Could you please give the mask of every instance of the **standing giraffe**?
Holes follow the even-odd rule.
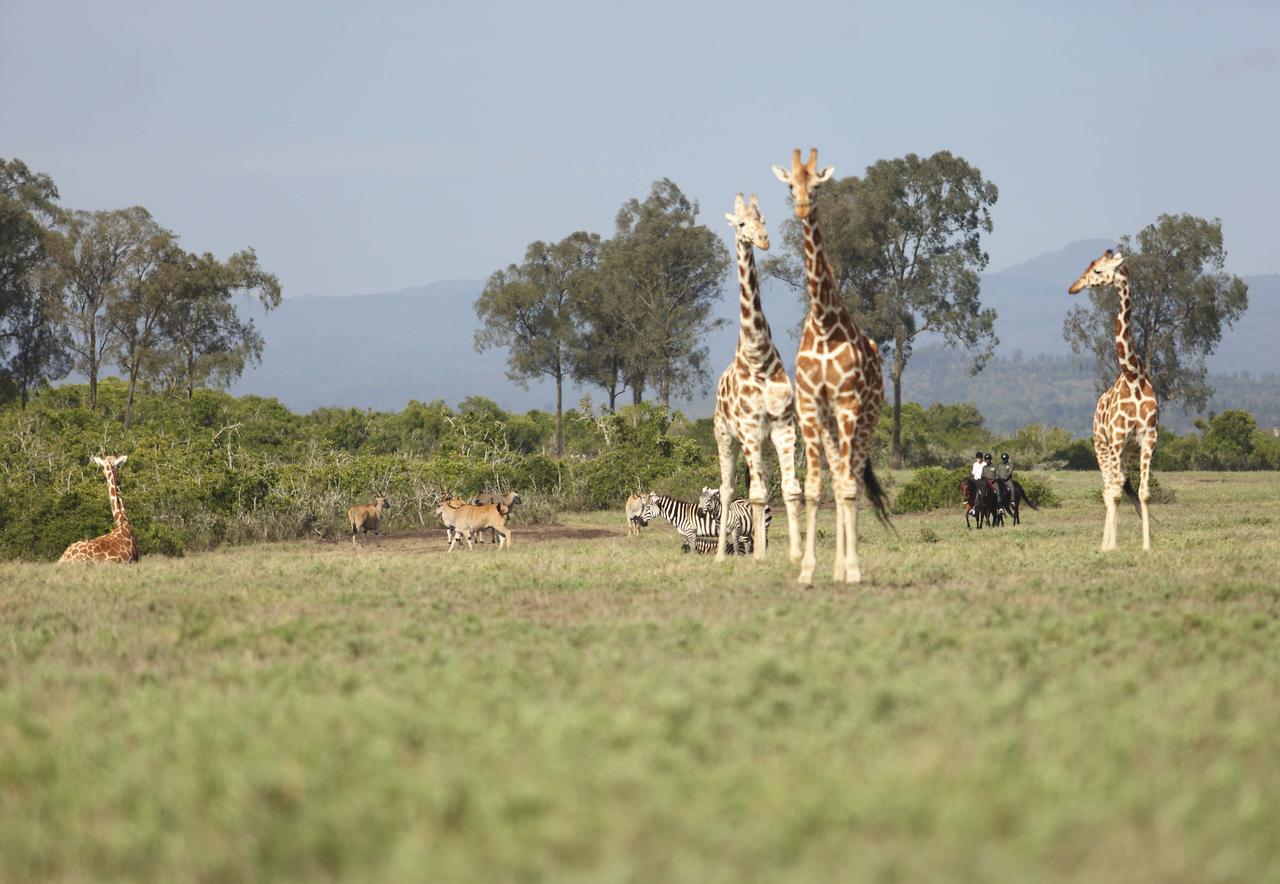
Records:
[[[92,457],[93,462],[101,466],[107,481],[114,522],[114,529],[107,534],[88,540],[73,543],[64,552],[58,563],[85,561],[99,563],[110,562],[135,563],[140,559],[134,532],[125,512],[116,469],[125,463],[128,455],[118,456],[108,455],[104,458]]]
[[[854,583],[862,579],[857,552],[857,495],[862,485],[882,521],[888,521],[887,502],[870,465],[871,439],[883,402],[883,385],[878,348],[857,326],[836,292],[834,276],[823,249],[821,232],[813,199],[817,188],[833,176],[833,167],[817,170],[817,150],[812,148],[807,165],[801,163],[799,148],[794,150],[790,171],[774,165],[774,174],[790,188],[795,214],[802,224],[809,310],[805,319],[796,364],[796,408],[805,445],[806,461],[805,495],[806,517],[805,546],[798,583],[811,586],[816,561],[815,546],[816,522],[822,487],[821,465],[824,453],[832,474],[836,503],[836,552],[833,580]]]
[[[1085,270],[1084,274],[1068,289],[1071,295],[1087,288],[1114,285],[1120,301],[1115,326],[1115,341],[1120,373],[1114,384],[1100,397],[1095,410],[1093,426],[1095,452],[1102,475],[1105,512],[1102,552],[1116,549],[1117,502],[1122,492],[1133,501],[1141,517],[1144,550],[1150,550],[1149,513],[1149,468],[1157,438],[1158,404],[1146,366],[1138,354],[1131,330],[1131,306],[1129,276],[1122,254],[1108,249]],[[1136,495],[1127,474],[1136,455],[1140,455],[1140,482]]]
[[[724,215],[735,229],[740,300],[740,333],[734,358],[719,379],[713,425],[718,448],[721,476],[720,501],[732,501],[736,455],[735,446],[740,443],[748,463],[754,531],[754,560],[763,561],[766,557],[764,513],[768,494],[768,479],[763,459],[766,436],[773,440],[782,476],[782,489],[788,517],[790,560],[799,561],[801,554],[799,519],[800,485],[795,475],[794,456],[796,438],[793,388],[771,336],[769,326],[763,314],[754,257],[754,248],[769,249],[769,239],[755,194],[746,205],[740,192],[735,198],[735,211]],[[724,561],[728,518],[720,518],[716,561]]]

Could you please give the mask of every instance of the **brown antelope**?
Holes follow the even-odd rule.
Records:
[[[449,551],[453,550],[460,536],[465,539],[469,549],[473,548],[472,536],[480,531],[493,528],[499,536],[499,549],[508,548],[511,542],[511,533],[507,526],[509,508],[503,503],[480,505],[468,504],[452,505],[452,501],[443,501],[437,505],[436,513],[451,531]]]
[[[641,528],[646,527],[658,514],[657,506],[651,502],[652,494],[647,493],[632,494],[628,497],[625,507],[625,513],[628,536],[639,536]]]
[[[357,535],[362,529],[366,536],[372,530],[375,534],[375,544],[380,546],[380,522],[384,509],[389,507],[389,501],[385,496],[376,495],[374,505],[362,504],[351,507],[347,513],[348,520],[351,525],[353,548],[357,546]]]
[[[450,494],[437,502],[436,514],[441,520],[447,532],[447,537],[451,546],[457,531],[456,522],[458,511],[461,507],[468,505],[466,501],[454,494]]]
[[[502,494],[490,490],[476,495],[471,502],[476,505],[484,505],[500,503],[504,504],[509,510],[518,504],[524,503],[518,492],[512,491]],[[490,542],[497,542],[497,533],[493,530],[489,530]],[[483,542],[483,532],[477,536],[477,542]]]

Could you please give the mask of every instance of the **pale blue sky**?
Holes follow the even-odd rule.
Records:
[[[529,240],[559,238],[580,227],[609,234],[618,205],[667,175],[702,203],[705,219],[718,231],[736,190],[758,191],[771,228],[786,217],[785,190],[768,171],[795,147],[815,146],[840,175],[858,173],[877,158],[950,149],[980,167],[1001,189],[989,249],[994,270],[1076,239],[1134,231],[1164,211],[1222,217],[1232,269],[1238,273],[1279,272],[1274,215],[1280,199],[1280,2],[841,2],[800,4],[666,2],[472,3],[75,2],[0,0],[0,156],[16,156],[53,176],[70,208],[147,207],[192,250],[229,251],[252,244],[292,296],[389,290],[449,278],[479,278],[520,256]]]

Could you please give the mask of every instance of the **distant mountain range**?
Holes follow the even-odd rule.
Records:
[[[473,307],[483,282],[459,279],[395,292],[347,296],[286,298],[279,308],[255,319],[267,343],[262,364],[248,370],[232,389],[234,393],[273,396],[299,412],[326,405],[399,411],[410,400],[456,402],[470,395],[487,396],[508,410],[550,409],[555,398],[551,384],[532,382],[527,390],[507,379],[505,350],[475,351],[473,344],[477,322]],[[1061,330],[1063,317],[1075,301],[1065,289],[1112,240],[1082,240],[982,278],[983,304],[996,309],[1000,359],[1069,355]],[[1280,373],[1275,341],[1280,340],[1280,274],[1247,277],[1251,306],[1241,321],[1228,331],[1209,365],[1214,374]],[[956,383],[954,369],[927,371],[926,366],[954,366],[956,354],[928,353],[939,344],[926,342],[916,351],[921,371],[908,366],[904,379],[904,398],[922,402],[981,401],[982,382]],[[796,347],[790,331],[798,326],[805,305],[783,285],[766,281],[763,299],[779,346],[788,364]],[[716,372],[730,360],[736,345],[736,288],[728,278],[719,312],[729,323],[707,339]],[[1022,423],[1039,420],[1084,433],[1088,420],[1058,411],[1039,415],[1033,395],[1028,401],[1031,411]],[[677,404],[692,415],[711,413],[712,383],[703,395]],[[582,391],[567,395],[567,404],[575,404]],[[586,390],[599,402],[599,391]]]

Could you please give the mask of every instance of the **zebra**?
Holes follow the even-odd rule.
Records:
[[[699,512],[696,504],[653,493],[649,493],[648,500],[670,523],[683,540],[682,551],[703,553],[713,551],[718,540],[719,526],[718,521],[704,513]]]
[[[694,551],[701,554],[714,551],[719,537],[719,523],[718,514],[713,516],[699,510],[697,504],[651,493],[648,499],[672,525],[683,540],[682,551]],[[752,522],[749,501],[734,501],[731,505],[731,512],[736,513],[741,510],[740,504],[746,504],[746,510],[742,514],[748,534],[745,546],[747,552],[751,551],[750,533]],[[771,519],[771,512],[766,509],[766,527]],[[727,551],[732,553],[737,551],[731,546]]]
[[[748,554],[753,553],[754,541],[754,521],[751,502],[746,499],[736,499],[731,502],[726,527],[727,551]],[[715,522],[718,530],[721,513],[720,489],[704,487],[701,492],[697,508],[698,513],[710,516]],[[766,534],[772,519],[772,509],[767,505],[764,508],[764,522]]]

